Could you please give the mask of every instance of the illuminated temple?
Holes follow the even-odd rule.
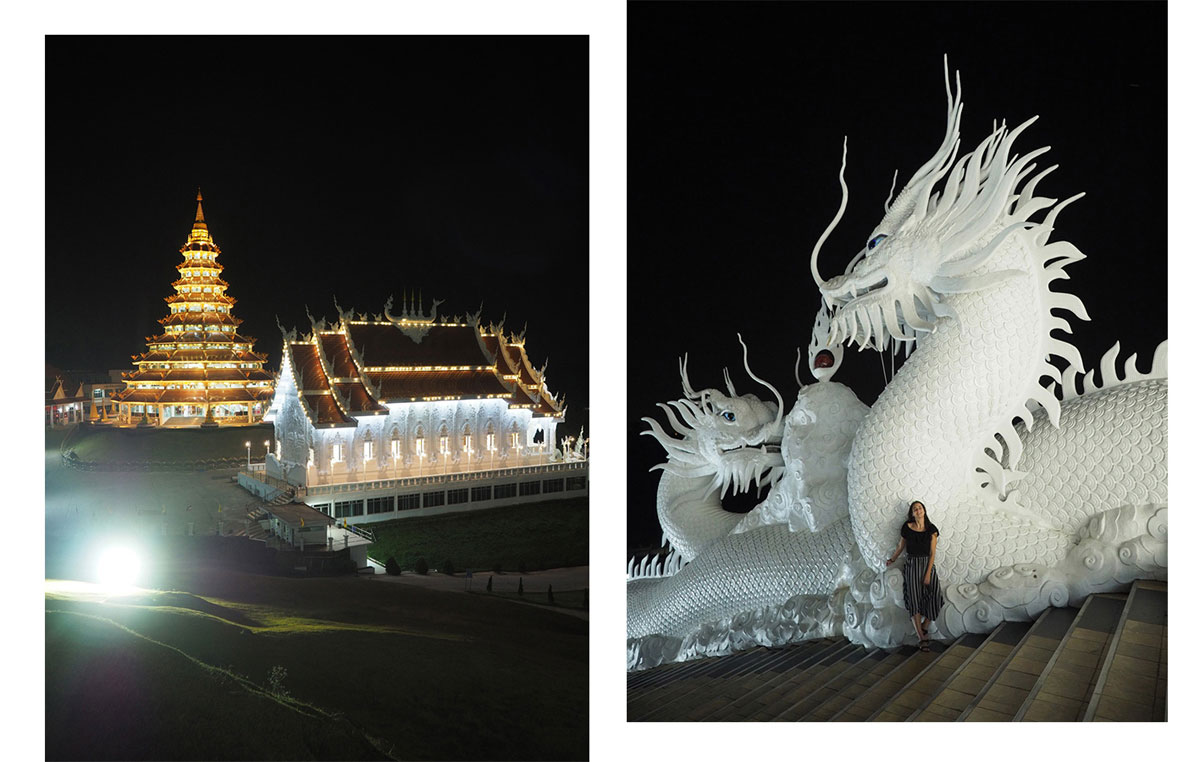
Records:
[[[502,326],[484,325],[476,315],[437,318],[437,301],[428,315],[415,300],[406,299],[399,315],[392,315],[390,299],[381,314],[371,316],[340,311],[335,324],[312,320],[312,332],[298,338],[295,330],[284,332],[280,377],[266,419],[274,423],[276,444],[266,463],[267,479],[291,489],[299,500],[335,518],[362,521],[388,518],[397,511],[435,511],[465,505],[476,507],[584,494],[587,487],[585,453],[556,450],[556,431],[565,414],[565,404],[548,389],[544,369],[534,367],[525,351],[524,335],[506,335]]]
[[[185,245],[180,250],[184,261],[176,266],[181,277],[172,284],[176,293],[166,298],[170,313],[159,321],[163,332],[147,339],[148,351],[132,357],[137,370],[122,375],[127,387],[116,395],[120,422],[165,425],[173,418],[183,425],[254,423],[261,419],[273,392],[273,376],[263,368],[267,356],[253,352],[255,339],[237,333],[241,320],[231,314],[236,300],[227,293],[228,283],[220,277],[223,267],[216,261],[221,252],[209,233],[198,192],[195,219]]]

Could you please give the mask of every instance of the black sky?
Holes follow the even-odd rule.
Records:
[[[376,314],[390,295],[420,289],[427,307],[434,298],[446,300],[439,311],[449,315],[473,313],[483,302],[483,316],[517,332],[528,323],[527,349],[537,365],[549,357],[550,389],[567,394],[569,432],[583,422],[587,405],[588,47],[587,37],[48,37],[46,48],[47,252],[46,361],[62,369],[129,369],[130,355],[145,350],[145,337],[157,333],[194,211],[197,185],[203,190],[205,212],[242,326],[278,369],[280,336],[274,319],[307,332],[306,303],[315,317],[335,318],[334,297],[342,307]]]
[[[749,344],[752,369],[778,387],[789,408],[798,389],[792,372],[798,346],[806,348],[819,299],[807,265],[812,246],[836,212],[840,197],[837,178],[843,134],[848,136],[849,209],[821,253],[825,275],[841,271],[882,215],[894,168],[902,182],[935,151],[944,133],[943,52],[961,73],[964,94],[963,149],[973,149],[999,118],[1013,126],[1036,114],[1041,117],[1016,143],[1020,154],[1052,145],[1038,166],[1061,165],[1038,188],[1039,195],[1062,198],[1087,191],[1059,217],[1055,238],[1073,241],[1088,258],[1067,268],[1072,280],[1054,286],[1081,296],[1093,319],[1073,322],[1075,343],[1089,368],[1119,338],[1123,357],[1136,350],[1145,370],[1158,343],[1166,337],[1166,3],[949,3],[634,4],[629,7],[629,281],[628,488],[629,548],[656,547],[660,537],[654,510],[657,475],[646,471],[665,457],[639,417],[659,414],[654,404],[681,396],[676,360],[687,351],[692,385],[722,388],[721,368],[728,365],[739,389],[770,397],[742,371],[738,331]],[[852,387],[863,401],[871,404],[884,386],[878,354],[848,350],[837,380]]]

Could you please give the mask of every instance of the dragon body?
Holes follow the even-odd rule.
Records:
[[[857,641],[890,646],[914,637],[900,602],[899,569],[884,569],[909,502],[922,499],[941,529],[937,561],[948,601],[933,630],[942,636],[989,629],[1004,619],[1028,619],[1051,605],[1066,605],[1098,590],[1114,589],[1138,577],[1166,577],[1166,341],[1157,348],[1150,372],[1140,373],[1132,356],[1118,376],[1116,346],[1101,361],[1101,378],[1082,373],[1079,353],[1062,335],[1071,331],[1063,313],[1088,319],[1080,299],[1049,287],[1084,255],[1066,241],[1050,241],[1058,213],[1068,204],[1035,196],[1036,185],[1054,167],[1032,175],[1041,149],[1019,157],[1012,146],[1033,120],[1011,130],[1002,124],[974,150],[958,157],[961,95],[952,93],[947,72],[948,117],[942,147],[913,175],[842,275],[824,281],[819,274],[818,252],[846,208],[846,185],[838,214],[812,252],[811,270],[826,307],[815,325],[809,367],[826,382],[804,387],[782,434],[781,464],[771,467],[769,497],[747,516],[722,519],[731,529],[689,549],[691,562],[670,578],[630,581],[629,666],[632,670],[666,660],[727,652],[750,643],[773,645],[840,632]],[[814,359],[822,338],[831,351],[847,342],[885,352],[906,345],[910,356],[870,409],[806,404],[818,389],[840,387]],[[805,453],[788,451],[789,433],[802,418],[818,430],[850,433],[836,456],[838,490],[819,486],[831,473],[805,468]],[[809,493],[823,489],[830,499],[814,513]],[[670,502],[672,485],[664,478],[658,503]],[[674,514],[675,524],[687,524],[685,510]],[[1065,360],[1066,372],[1050,362],[1053,356]]]

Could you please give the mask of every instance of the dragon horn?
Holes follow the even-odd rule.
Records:
[[[775,428],[782,422],[784,403],[783,398],[776,388],[753,373],[748,364],[748,349],[739,332],[738,339],[742,345],[744,353],[744,364],[748,374],[754,380],[770,389],[776,397],[778,401],[778,406],[776,418],[774,425]]]
[[[729,374],[728,368],[727,367],[723,369],[724,373],[724,379],[727,385],[727,388],[731,397],[736,397],[737,395],[734,385]]]
[[[693,390],[687,372],[687,364],[688,356],[685,352],[685,356],[680,361],[679,366],[683,389],[685,396],[691,399],[694,399],[700,396]]]

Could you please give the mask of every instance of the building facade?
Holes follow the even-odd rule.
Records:
[[[165,298],[170,313],[159,321],[163,332],[147,338],[148,352],[133,356],[135,370],[122,376],[127,387],[113,398],[119,406],[119,422],[164,425],[173,417],[186,425],[252,423],[260,421],[273,392],[273,377],[263,368],[267,356],[253,352],[255,339],[238,333],[241,320],[232,315],[237,300],[228,294],[228,283],[220,277],[223,267],[216,261],[221,252],[209,233],[198,192],[196,216],[186,242],[180,250],[184,260],[176,266],[181,277],[172,284],[175,293]]]
[[[391,301],[374,317],[341,312],[335,325],[313,320],[312,333],[298,339],[294,330],[284,335],[280,377],[266,419],[275,425],[276,444],[266,463],[267,476],[294,489],[298,499],[337,519],[355,522],[394,518],[399,511],[433,512],[454,506],[485,507],[586,490],[586,458],[555,447],[566,406],[547,387],[544,369],[535,369],[525,352],[524,336],[505,335],[502,326],[482,325],[478,315],[438,319],[436,301],[430,314],[406,301],[399,316],[391,314]]]
[[[111,399],[125,387],[123,383],[113,381],[112,374],[120,375],[120,371],[58,371],[47,364],[45,410],[45,425],[50,428],[71,425],[85,421],[92,423],[108,423],[116,420],[117,405]]]

